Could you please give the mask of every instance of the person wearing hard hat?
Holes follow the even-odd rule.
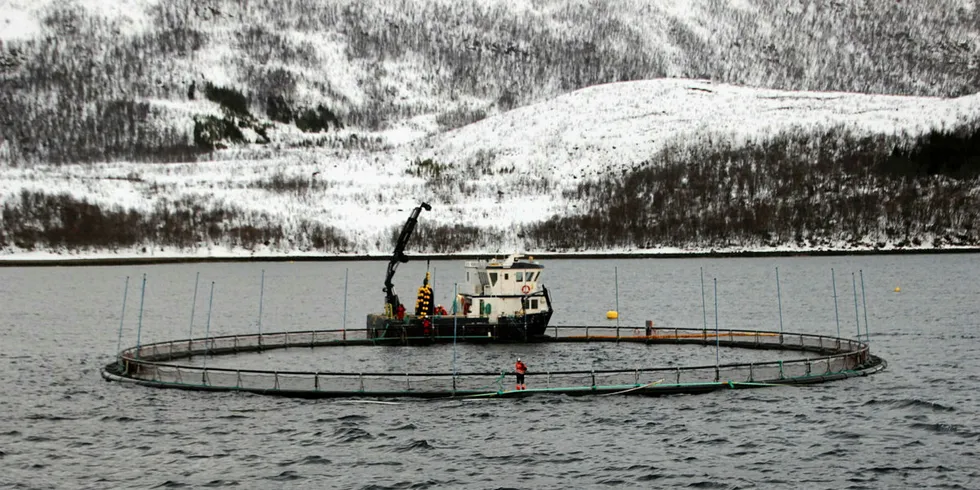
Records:
[[[516,390],[522,390],[526,389],[525,379],[525,375],[527,370],[527,365],[518,357],[515,364],[516,382]]]

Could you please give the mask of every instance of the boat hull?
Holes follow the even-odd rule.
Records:
[[[455,317],[451,315],[429,317],[430,325],[428,330],[423,323],[423,319],[416,317],[407,317],[403,320],[375,314],[367,315],[367,336],[372,339],[393,343],[415,345],[460,342],[483,343],[510,343],[533,342],[544,337],[552,312],[546,311],[522,316],[504,316],[495,318],[495,323],[491,323],[489,317]]]

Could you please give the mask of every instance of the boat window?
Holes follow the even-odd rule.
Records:
[[[527,281],[530,282],[532,282],[537,277],[536,274],[541,274],[539,273],[529,272],[528,275]]]
[[[538,299],[531,299],[531,304],[530,309],[538,309]]]
[[[495,285],[497,281],[498,275],[499,274],[494,272],[489,274],[491,282],[491,285]]]
[[[523,272],[516,272],[515,275],[516,276],[515,278],[517,282],[522,282],[524,281],[523,276]]]
[[[486,272],[478,272],[478,277],[481,285],[484,286],[488,285],[489,283],[488,279],[487,274]]]
[[[468,271],[466,274],[466,278],[467,282],[470,282],[470,274]]]
[[[504,279],[507,280],[509,279],[509,274],[505,273],[504,275]]]

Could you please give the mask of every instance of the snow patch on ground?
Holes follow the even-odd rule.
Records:
[[[65,6],[65,2],[58,0],[2,0],[0,4],[0,40],[22,40],[37,37],[44,30],[40,22],[43,17],[43,12],[55,6]],[[145,11],[156,4],[158,0],[74,0],[71,4],[80,6],[91,16],[105,18],[116,22],[122,34],[134,34],[151,27]]]

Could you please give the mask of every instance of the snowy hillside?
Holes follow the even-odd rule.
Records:
[[[685,79],[664,79],[610,84],[587,88],[541,103],[530,105],[415,144],[410,151],[450,166],[456,174],[479,183],[486,191],[505,191],[507,204],[525,208],[519,220],[535,221],[566,210],[560,192],[580,184],[580,179],[589,179],[634,168],[665,147],[698,147],[707,139],[727,141],[735,148],[797,127],[808,133],[818,133],[832,127],[844,127],[858,135],[895,134],[913,137],[934,129],[952,127],[980,114],[980,94],[952,99],[817,92],[792,92],[747,88]],[[547,190],[541,200],[542,206],[524,205],[533,195],[522,192],[524,187]],[[474,167],[487,169],[485,176],[473,171]]]
[[[525,246],[512,232],[518,225],[572,212],[577,203],[564,196],[580,182],[638,167],[664,147],[699,146],[706,139],[725,140],[737,147],[784,131],[803,128],[804,132],[843,126],[858,135],[884,133],[918,135],[931,129],[955,126],[980,112],[980,95],[949,99],[814,92],[788,92],[738,87],[693,80],[667,79],[609,84],[585,89],[496,116],[448,133],[399,145],[388,151],[333,153],[311,150],[293,150],[274,157],[241,159],[230,149],[214,162],[151,165],[122,163],[4,168],[0,173],[4,203],[16,203],[22,190],[65,194],[107,208],[135,209],[142,212],[186,199],[214,209],[237,208],[246,216],[262,216],[283,228],[285,236],[299,236],[299,226],[305,219],[334,227],[353,243],[350,253],[383,255],[389,251],[391,238],[420,200],[433,203],[433,211],[422,215],[422,224],[469,225],[502,230],[505,240],[460,252],[489,252]],[[287,246],[231,251],[211,245],[214,254],[286,253],[298,251]],[[260,184],[278,179],[300,183],[287,193]],[[441,169],[436,177],[419,161],[431,158]],[[421,168],[422,176],[408,175]]]
[[[938,247],[980,245],[980,107],[980,12],[975,1],[869,2],[746,0],[644,2],[401,0],[107,0],[0,0],[0,257],[46,254],[385,254],[411,209],[424,199],[434,206],[420,221],[413,251],[442,252],[752,249],[846,247]]]

